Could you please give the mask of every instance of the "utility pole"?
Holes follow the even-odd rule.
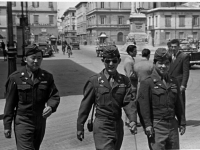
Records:
[[[7,26],[8,42],[8,53],[7,51],[8,57],[8,76],[14,72],[15,70],[16,72],[16,57],[17,51],[15,47],[14,49],[13,33],[13,26],[12,11],[12,2],[7,2],[7,24],[8,22]]]

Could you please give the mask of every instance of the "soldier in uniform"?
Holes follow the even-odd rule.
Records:
[[[158,48],[155,53],[154,58],[154,69],[151,75],[146,78],[145,80],[141,81],[140,86],[138,98],[138,112],[143,126],[148,139],[149,147],[152,150],[178,149],[179,149],[179,139],[178,128],[181,135],[185,133],[186,126],[186,122],[183,103],[182,99],[180,99],[180,88],[178,88],[178,83],[176,79],[168,75],[168,72],[170,64],[171,57],[168,52],[165,48]]]
[[[117,68],[121,60],[119,52],[116,46],[109,45],[105,47],[103,51],[103,57],[102,62],[104,63],[105,67],[101,72],[89,78],[85,85],[84,90],[84,97],[80,105],[77,122],[77,138],[82,141],[84,137],[84,125],[87,119],[91,109],[92,105],[95,103],[96,111],[93,129],[93,133],[95,144],[96,150],[119,150],[121,146],[123,139],[124,132],[123,127],[123,122],[121,118],[122,114],[122,106],[130,121],[130,129],[133,134],[136,134],[136,130],[137,112],[136,108],[135,97],[133,97],[132,92],[131,84],[128,78],[122,74],[118,73]]]
[[[57,88],[56,88],[52,74],[44,70],[40,69],[40,67],[42,60],[42,51],[35,46],[30,46],[25,54],[25,59],[26,65],[21,71],[16,71],[10,75],[6,84],[6,102],[4,110],[4,116],[3,120],[4,124],[4,133],[6,138],[11,138],[11,134],[12,120],[14,120],[14,128],[17,150],[39,150],[42,141],[45,133],[46,124],[46,120],[51,114],[55,112],[59,104],[60,100]]]

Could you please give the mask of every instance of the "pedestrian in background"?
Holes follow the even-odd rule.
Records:
[[[126,51],[128,54],[129,55],[125,58],[124,63],[124,71],[126,76],[130,79],[133,92],[134,98],[135,100],[137,91],[138,78],[134,69],[135,61],[134,57],[136,57],[137,53],[137,47],[134,45],[129,45],[126,50]],[[127,126],[129,126],[129,121],[126,115],[125,116],[125,120],[124,118],[125,124]]]
[[[103,53],[103,57],[102,61],[105,67],[101,72],[89,78],[85,85],[84,90],[84,97],[81,102],[78,114],[77,125],[77,137],[81,142],[84,138],[84,125],[87,119],[93,104],[96,108],[96,111],[93,129],[93,134],[94,138],[95,146],[97,150],[120,150],[122,143],[124,134],[123,123],[121,118],[122,112],[121,108],[123,108],[130,121],[130,129],[133,134],[137,133],[136,127],[137,113],[135,100],[132,94],[133,93],[129,79],[125,76],[117,72],[117,67],[121,61],[119,52],[117,47],[111,45],[104,47]]]
[[[178,83],[176,79],[168,75],[170,64],[170,60],[171,60],[170,56],[168,52],[165,48],[158,48],[155,53],[154,58],[154,69],[151,75],[145,79],[141,81],[140,86],[138,97],[137,102],[138,100],[138,112],[142,124],[148,139],[149,147],[152,150],[178,149],[179,149],[179,136],[178,131],[182,136],[185,132],[185,128],[186,122],[183,103],[182,99],[180,99],[180,90],[178,86]],[[179,127],[179,132],[178,130]]]
[[[134,71],[136,72],[138,79],[138,88],[136,89],[139,89],[139,83],[152,73],[153,69],[153,63],[149,61],[150,55],[151,55],[151,51],[148,49],[143,49],[142,52],[142,58],[139,62],[135,63],[134,67]]]
[[[59,104],[60,100],[56,86],[55,87],[53,76],[48,72],[44,70],[40,69],[40,67],[42,60],[42,51],[35,46],[30,46],[26,52],[24,60],[26,62],[26,66],[20,71],[16,71],[10,75],[6,84],[6,102],[5,104],[3,121],[4,123],[4,133],[6,138],[11,138],[12,124],[12,120],[14,124],[14,128],[17,150],[39,150],[42,141],[45,133],[46,124],[46,120],[51,114],[55,112]]]
[[[189,78],[189,69],[190,59],[188,54],[184,54],[186,53],[180,51],[180,43],[178,39],[173,39],[171,42],[172,60],[171,65],[170,63],[169,75],[172,76],[177,79],[177,80],[179,84],[181,95],[184,103],[184,107],[186,106],[186,102],[185,91],[187,87],[187,83]]]
[[[3,52],[4,57],[4,61],[8,60],[7,59],[7,53],[5,49],[5,44],[2,39],[1,45]]]

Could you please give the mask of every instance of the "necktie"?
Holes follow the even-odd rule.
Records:
[[[111,87],[113,87],[114,81],[113,77],[111,76],[110,75],[108,80],[109,82]]]
[[[35,74],[31,73],[30,78],[33,82],[34,80],[34,75]]]
[[[176,56],[174,54],[173,57],[172,61],[174,62],[176,60]]]

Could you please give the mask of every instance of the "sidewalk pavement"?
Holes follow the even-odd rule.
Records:
[[[76,137],[76,122],[78,110],[81,101],[83,96],[81,95],[73,95],[71,96],[66,96],[61,98],[61,102],[56,112],[49,117],[47,121],[47,125],[46,132],[44,139],[41,146],[41,150],[49,150],[49,148],[52,150],[94,150],[93,133],[87,131],[86,127],[87,121],[85,127],[85,137],[82,142],[78,141]],[[195,126],[187,126],[186,133],[182,136],[180,136],[180,148],[185,150],[192,149],[200,149],[199,135],[198,133],[199,131],[198,126],[194,127]],[[5,139],[3,133],[3,122],[4,121],[0,120],[0,140],[1,150],[12,150],[16,149],[15,145],[14,132],[11,139]],[[127,127],[124,127],[124,138],[121,150],[130,150],[135,148],[134,138]],[[137,140],[137,146],[138,150],[148,150],[147,139],[143,131],[142,127],[138,127],[138,132],[136,136]],[[5,104],[5,100],[0,100],[0,113],[2,113]],[[124,112],[122,117],[124,119]]]

